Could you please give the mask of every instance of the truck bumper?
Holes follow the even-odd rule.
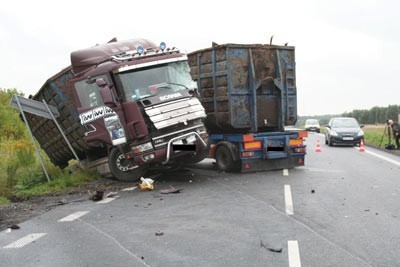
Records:
[[[165,165],[174,161],[180,161],[183,157],[190,156],[195,153],[198,153],[208,148],[207,147],[208,135],[206,134],[199,134],[196,132],[191,132],[184,134],[171,139],[166,146],[153,150],[143,153],[134,157],[134,162],[139,165],[151,164],[155,164],[159,163]],[[187,150],[178,150],[173,146],[173,142],[180,139],[187,137],[188,136],[196,136],[196,139],[192,145],[193,149],[188,148]],[[149,160],[145,160],[146,156],[151,154],[155,155]]]

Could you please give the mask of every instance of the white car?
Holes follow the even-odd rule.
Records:
[[[305,123],[305,130],[310,131],[314,131],[318,133],[320,133],[320,125],[318,120],[316,119],[307,119]]]

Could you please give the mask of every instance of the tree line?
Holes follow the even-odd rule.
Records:
[[[328,124],[330,118],[343,116],[346,117],[352,117],[356,118],[359,123],[364,124],[385,124],[390,119],[397,122],[400,118],[398,117],[400,113],[400,105],[390,105],[386,107],[380,107],[376,106],[368,110],[366,109],[357,109],[349,112],[345,112],[341,114],[331,114],[308,116],[299,116],[297,121],[296,126],[301,126],[305,124],[306,119],[318,119],[321,126]]]
[[[390,105],[387,107],[378,107],[376,106],[368,110],[364,109],[358,109],[348,112],[343,113],[342,115],[348,117],[353,117],[357,119],[361,124],[378,124],[387,123],[388,120],[391,119],[394,121],[398,121],[398,117],[400,113],[400,105]]]

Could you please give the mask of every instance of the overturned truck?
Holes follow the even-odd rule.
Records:
[[[129,181],[139,179],[150,167],[169,166],[184,163],[195,163],[207,156],[208,135],[202,121],[206,116],[204,109],[196,96],[196,83],[192,80],[186,54],[182,53],[175,47],[168,47],[163,42],[159,45],[145,39],[136,39],[118,42],[114,39],[108,43],[77,51],[71,53],[71,65],[50,78],[32,98],[56,106],[60,114],[57,120],[80,160],[86,162],[88,166],[98,166],[105,173],[109,172],[119,180]],[[34,135],[53,163],[63,169],[74,156],[53,121],[27,113],[28,121]]]

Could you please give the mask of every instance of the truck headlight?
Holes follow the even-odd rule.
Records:
[[[135,146],[132,147],[132,151],[136,153],[138,153],[143,152],[148,150],[153,149],[153,147],[151,142],[146,142],[148,143],[145,143]]]

